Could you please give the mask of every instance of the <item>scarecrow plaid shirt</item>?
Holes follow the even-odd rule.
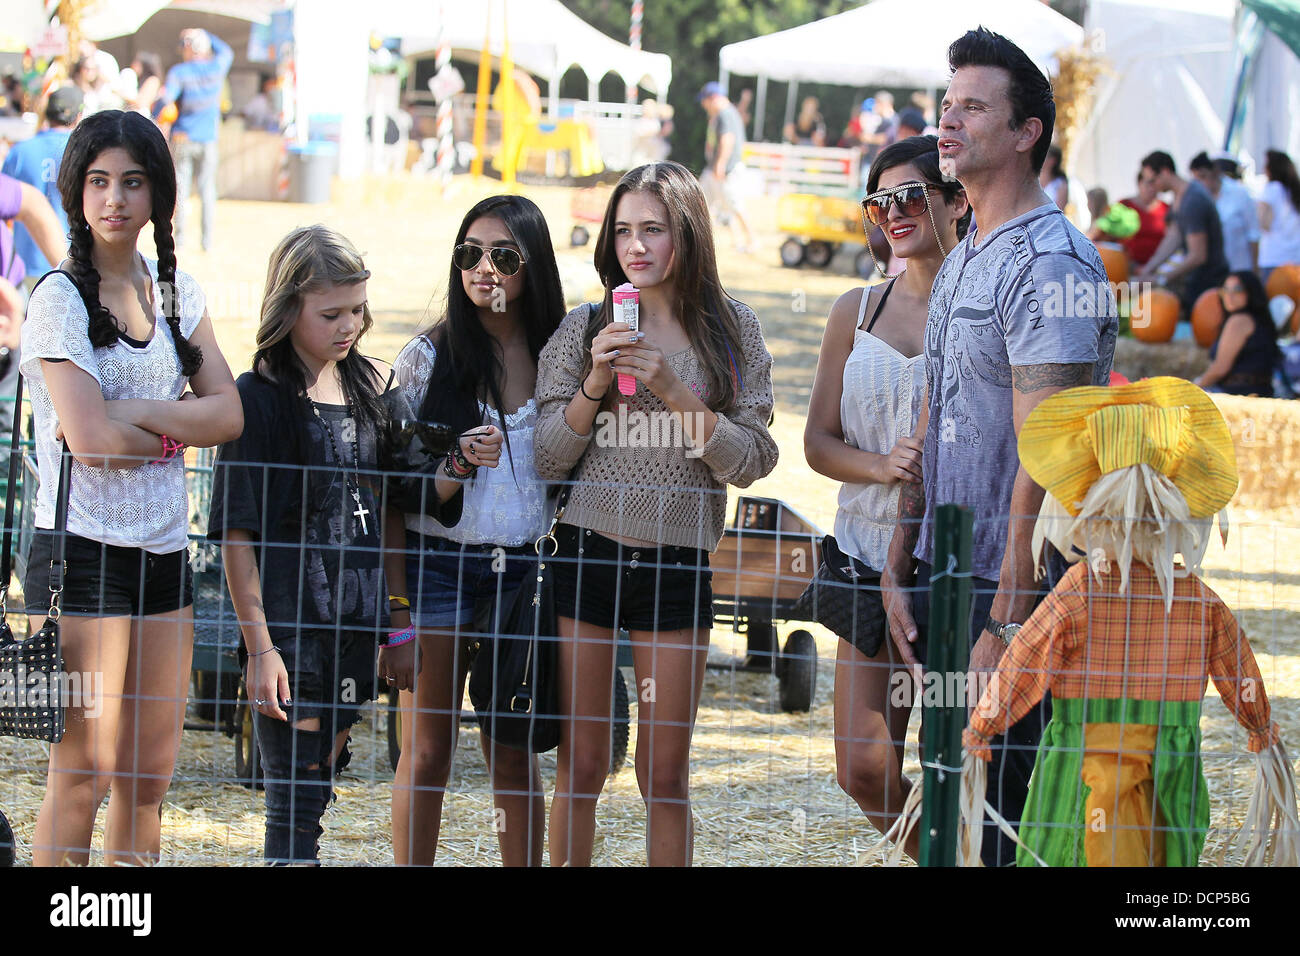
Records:
[[[1119,594],[1119,570],[1103,573],[1099,582],[1084,562],[1075,564],[1029,618],[1002,658],[996,676],[984,692],[963,738],[967,751],[990,760],[988,740],[1025,715],[1050,689],[1054,698],[1198,701],[1204,697],[1208,678],[1214,682],[1226,706],[1249,732],[1248,748],[1256,753],[1277,741],[1278,735],[1256,660],[1232,612],[1214,592],[1193,575],[1175,579],[1172,609],[1167,613],[1154,572],[1145,564],[1133,561],[1126,595]]]

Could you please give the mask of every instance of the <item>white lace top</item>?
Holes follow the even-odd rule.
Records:
[[[534,434],[537,418],[536,399],[530,400],[506,418],[504,429],[508,431],[509,453],[505,448],[497,468],[479,468],[463,487],[462,519],[453,527],[445,527],[426,515],[406,515],[407,529],[463,543],[517,546],[530,543],[546,531],[550,520],[546,483],[538,476],[534,462]],[[411,407],[418,410],[422,406],[437,352],[427,337],[421,334],[405,346],[394,363],[398,384]],[[503,428],[500,412],[480,402],[483,423]]]
[[[913,434],[925,388],[924,353],[908,358],[862,327],[869,295],[864,289],[852,349],[845,363],[840,411],[844,440],[852,447],[880,454],[889,453],[900,436]],[[897,517],[901,484],[845,483],[841,487],[834,530],[835,538],[841,549],[876,570],[882,569]]]
[[[161,311],[163,298],[158,289],[157,262],[143,257],[154,288],[155,330],[146,346],[138,349],[122,340],[110,347],[92,348],[88,336],[88,313],[71,279],[57,273],[44,280],[31,296],[21,334],[22,367],[33,405],[40,483],[36,501],[36,527],[53,529],[61,444],[54,438],[59,421],[42,373],[41,359],[68,360],[97,380],[106,400],[138,399],[178,400],[189,381],[182,375],[171,331]],[[146,464],[127,469],[103,469],[72,462],[68,520],[68,532],[113,546],[140,548],[161,555],[187,547],[188,507],[183,460],[179,457],[164,465]],[[181,332],[188,337],[194,332],[205,311],[204,295],[194,278],[178,270],[176,276]]]

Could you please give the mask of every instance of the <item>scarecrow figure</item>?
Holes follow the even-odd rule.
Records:
[[[1020,458],[1027,471],[1047,492],[1032,541],[1037,561],[1046,540],[1075,563],[1015,636],[964,731],[962,856],[971,865],[978,861],[989,740],[1030,710],[1050,689],[1053,715],[1043,734],[1019,835],[1021,865],[1195,866],[1206,840],[1210,807],[1200,754],[1201,706],[1209,679],[1247,734],[1247,746],[1258,758],[1255,788],[1242,834],[1248,831],[1247,864],[1300,864],[1300,831],[1292,773],[1250,644],[1227,605],[1197,577],[1215,518],[1238,487],[1235,457],[1227,425],[1209,396],[1187,381],[1163,376],[1116,388],[1084,387],[1059,392],[1036,406],[1018,437]],[[1218,514],[1226,545],[1226,515]]]

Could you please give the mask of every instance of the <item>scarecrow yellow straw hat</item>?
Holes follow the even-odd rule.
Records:
[[[1059,501],[1069,514],[1077,517],[1089,488],[1104,474],[1132,465],[1145,464],[1168,477],[1183,495],[1193,518],[1208,518],[1223,509],[1239,485],[1234,448],[1226,422],[1210,397],[1202,389],[1178,377],[1157,377],[1118,387],[1078,387],[1058,392],[1039,403],[1024,422],[1019,439],[1019,457],[1029,475]]]

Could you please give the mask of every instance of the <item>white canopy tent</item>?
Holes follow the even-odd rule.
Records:
[[[666,98],[672,71],[670,56],[637,50],[600,32],[555,0],[452,0],[414,4],[401,0],[376,0],[368,4],[373,31],[381,35],[402,38],[404,55],[434,50],[438,42],[440,7],[447,13],[444,37],[454,54],[477,59],[488,33],[490,55],[499,58],[504,51],[505,30],[509,27],[511,54],[514,64],[547,82],[552,112],[558,99],[560,78],[570,67],[577,66],[587,77],[591,100],[602,76],[612,72],[629,85],[640,85],[654,92],[660,102]]]
[[[629,85],[642,85],[663,101],[671,80],[671,57],[634,49],[596,30],[556,0],[424,0],[418,4],[403,0],[297,0],[100,0],[83,13],[82,30],[90,39],[101,40],[132,33],[162,8],[226,15],[265,24],[273,11],[293,7],[295,16],[296,66],[300,115],[341,114],[340,173],[348,177],[360,171],[368,69],[368,42],[371,35],[400,38],[404,55],[433,51],[444,38],[454,54],[477,61],[487,33],[489,55],[500,59],[508,26],[513,64],[546,81],[552,115],[557,111],[560,78],[574,65],[586,74],[592,100],[601,78],[611,71]]]
[[[1056,51],[1082,43],[1084,29],[1037,0],[876,0],[861,7],[795,28],[724,46],[720,52],[721,81],[725,84],[730,74],[760,77],[755,115],[762,117],[767,79],[790,82],[786,112],[792,112],[796,86],[799,81],[849,85],[858,87],[879,86],[936,90],[945,88],[950,77],[946,52],[951,42],[968,30],[983,25],[1014,40],[1049,76],[1053,71]]]
[[[1103,185],[1114,200],[1132,194],[1141,157],[1158,148],[1172,155],[1181,173],[1192,156],[1203,150],[1213,153],[1224,146],[1240,62],[1238,37],[1247,34],[1236,0],[1090,0],[1086,25],[1107,68],[1096,86],[1092,115],[1066,159],[1074,174],[1088,187]],[[1300,151],[1300,60],[1270,32],[1266,32],[1247,79],[1246,112],[1237,146],[1245,162],[1260,166],[1266,148]]]

